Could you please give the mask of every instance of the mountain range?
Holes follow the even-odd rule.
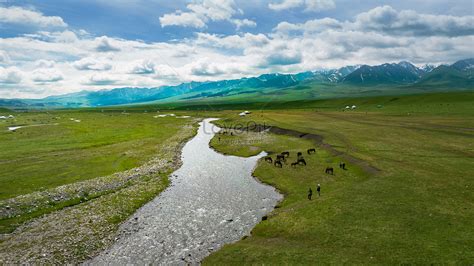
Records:
[[[337,69],[310,71],[294,74],[264,74],[260,76],[229,80],[202,82],[189,82],[174,86],[165,86],[153,88],[132,88],[128,87],[97,91],[86,91],[37,99],[0,99],[0,106],[12,108],[59,108],[90,107],[145,103],[157,103],[183,101],[191,102],[196,101],[213,101],[260,100],[273,96],[285,100],[322,98],[391,93],[415,93],[420,91],[472,89],[474,84],[474,58],[457,61],[451,65],[442,65],[438,66],[428,65],[418,67],[408,62],[388,63],[373,66],[365,65],[347,66]]]

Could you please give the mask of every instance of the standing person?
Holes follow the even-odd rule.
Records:
[[[311,200],[312,196],[312,192],[311,188],[309,188],[308,195],[308,199]]]
[[[319,183],[317,186],[318,197],[319,195],[320,197],[320,194],[321,188]]]

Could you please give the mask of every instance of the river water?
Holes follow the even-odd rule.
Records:
[[[257,162],[265,153],[252,157],[247,158],[223,155],[210,148],[208,143],[219,129],[210,123],[214,119],[205,119],[200,125],[197,135],[186,144],[182,151],[182,166],[172,174],[170,187],[164,191],[156,198],[142,207],[121,226],[121,237],[108,249],[85,264],[197,264],[205,257],[225,244],[234,242],[249,234],[252,228],[261,220],[262,216],[268,214],[282,197],[273,187],[259,183],[253,178],[251,174]]]

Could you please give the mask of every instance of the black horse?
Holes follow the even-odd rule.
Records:
[[[266,162],[272,163],[273,161],[271,157],[269,156],[268,156],[264,158]]]
[[[298,162],[295,162],[291,163],[292,168],[293,167],[296,167],[298,164]]]
[[[276,160],[281,161],[286,161],[286,157],[285,156],[280,154],[281,155],[277,155],[276,158]]]
[[[331,167],[327,167],[325,171],[326,175],[327,174],[333,175],[334,173],[334,169]]]
[[[281,161],[279,160],[275,160],[274,165],[274,166],[282,168],[282,166],[283,166]]]
[[[283,152],[280,154],[286,157],[289,157],[290,153],[287,151]]]
[[[302,156],[302,152],[298,152],[297,154],[297,158],[298,157]]]
[[[298,164],[302,164],[306,166],[306,161],[302,158],[298,159],[297,162]]]
[[[312,149],[308,149],[307,152],[308,154],[315,153],[316,152],[315,148],[310,148]]]

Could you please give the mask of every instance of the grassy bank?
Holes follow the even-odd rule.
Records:
[[[195,134],[196,118],[156,117],[156,113],[150,114],[142,112],[125,114],[114,112],[105,112],[89,111],[69,111],[22,113],[15,113],[15,119],[0,124],[5,130],[0,135],[3,138],[0,163],[9,171],[1,172],[2,196],[7,198],[0,201],[0,264],[34,263],[49,264],[76,263],[86,260],[112,243],[117,235],[118,226],[141,206],[155,197],[168,186],[168,175],[179,166],[179,155],[183,144]],[[8,132],[5,127],[13,125],[53,124],[55,125],[33,126],[19,129],[14,132]]]
[[[157,151],[156,146],[177,133],[184,125],[189,123],[189,119],[177,119],[173,117],[155,118],[156,113],[135,113],[123,114],[119,112],[102,113],[97,111],[83,112],[64,111],[55,112],[14,113],[16,119],[9,119],[0,123],[0,192],[0,200],[16,196],[110,174],[130,169],[140,165],[149,160]],[[7,126],[27,126],[12,132],[7,130]]]
[[[257,178],[278,188],[285,194],[285,199],[266,221],[261,222],[253,231],[251,236],[234,244],[228,245],[205,260],[204,264],[271,264],[364,263],[392,264],[397,263],[470,263],[474,260],[474,235],[472,231],[474,214],[474,194],[471,189],[474,185],[472,178],[474,150],[472,142],[474,125],[471,118],[474,113],[473,105],[466,104],[473,94],[448,96],[446,101],[441,96],[430,96],[427,101],[408,97],[396,97],[381,107],[377,107],[383,98],[349,100],[360,109],[344,112],[338,109],[272,110],[257,112],[245,118],[240,118],[233,114],[218,123],[230,125],[253,121],[320,135],[336,149],[363,160],[380,169],[382,173],[371,175],[363,172],[354,165],[349,165],[347,171],[337,169],[340,159],[331,156],[319,147],[317,155],[304,156],[309,161],[307,167],[292,168],[286,165],[281,170],[261,160],[255,172]],[[283,136],[259,136],[253,133],[221,135],[221,140],[214,139],[211,144],[218,150],[229,154],[250,155],[263,150],[278,152],[287,150],[304,152],[310,145],[305,140]],[[314,190],[317,183],[322,185],[322,195],[310,201],[305,197],[309,186]],[[340,106],[350,102],[346,100],[325,101],[325,106]],[[336,171],[334,176],[324,174],[325,166],[333,166]]]

